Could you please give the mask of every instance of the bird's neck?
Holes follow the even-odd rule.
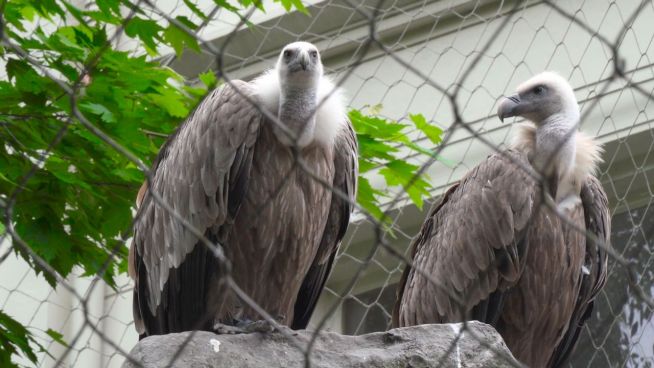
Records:
[[[575,191],[576,183],[571,182],[572,174],[575,168],[576,148],[577,121],[573,121],[568,117],[559,115],[555,115],[550,117],[545,121],[540,124],[535,133],[535,145],[531,160],[534,167],[537,171],[543,175],[550,185],[558,200],[564,198]]]
[[[276,127],[275,133],[280,141],[285,144],[290,146],[295,145],[299,147],[305,147],[313,141],[316,122],[317,96],[317,86],[306,86],[284,85],[280,89],[279,109],[277,117],[286,128],[286,132]]]

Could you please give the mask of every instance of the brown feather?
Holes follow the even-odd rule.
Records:
[[[606,253],[588,243],[585,236],[574,229],[550,210],[541,205],[540,185],[514,162],[529,168],[528,154],[512,149],[492,156],[472,170],[458,183],[451,187],[438,204],[433,207],[411,247],[412,268],[407,266],[398,287],[398,300],[393,313],[393,326],[406,326],[424,323],[457,322],[475,317],[494,324],[517,359],[533,367],[559,367],[574,346],[580,327],[605,279],[606,267]],[[582,202],[565,210],[565,215],[575,226],[587,229],[608,240],[608,215],[606,197],[595,178],[589,177],[581,194]],[[441,287],[436,287],[416,269],[429,274]],[[589,276],[583,276],[582,266],[591,270]],[[457,305],[456,300],[463,301],[464,305]]]
[[[203,230],[211,242],[221,244],[232,266],[232,278],[257,304],[286,324],[291,323],[298,294],[308,272],[313,265],[320,269],[307,288],[308,299],[301,312],[309,317],[331,267],[331,261],[349,221],[349,201],[334,202],[331,191],[297,165],[291,148],[281,144],[271,129],[272,124],[240,94],[254,96],[254,85],[240,81],[233,81],[211,93],[164,145],[153,165],[152,189],[197,229]],[[198,329],[211,329],[215,322],[232,323],[234,319],[256,320],[262,318],[254,310],[244,305],[223,282],[224,271],[209,249],[168,213],[145,191],[138,210],[130,256],[130,271],[135,280],[134,299],[134,316],[137,329],[142,336]],[[349,122],[340,125],[348,130],[329,145],[317,141],[303,148],[300,153],[310,172],[344,191],[353,202],[356,189],[356,142]]]
[[[349,122],[346,129],[336,143],[334,151],[334,158],[335,172],[333,182],[334,188],[342,192],[348,198],[346,200],[333,193],[328,218],[317,253],[309,270],[302,283],[294,308],[294,315],[291,327],[295,329],[302,329],[306,328],[331,269],[341,241],[348,227],[352,205],[356,200],[358,168],[358,147],[355,133]]]

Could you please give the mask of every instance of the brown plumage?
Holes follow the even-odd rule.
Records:
[[[275,70],[266,73],[252,82],[234,81],[213,91],[163,146],[153,166],[153,180],[150,189],[156,191],[181,215],[213,242],[221,244],[232,266],[232,276],[236,284],[271,315],[296,328],[306,327],[329,272],[338,246],[348,226],[351,201],[355,199],[357,168],[357,150],[356,139],[337,90],[322,74],[322,65],[315,46],[300,42],[287,45],[282,52]],[[261,319],[257,313],[238,298],[222,281],[223,272],[210,250],[160,206],[156,202],[145,185],[136,197],[139,207],[130,254],[130,273],[134,279],[134,317],[137,331],[143,336],[198,329],[211,330],[217,323],[229,325]],[[335,195],[298,165],[293,155],[294,144],[298,148],[301,158],[312,173],[335,187],[348,197],[349,201]],[[292,136],[279,129],[243,96],[250,98],[279,118],[286,125]],[[326,101],[313,113],[324,97]]]
[[[600,148],[588,137],[574,130],[579,118],[578,106],[568,82],[554,73],[545,72],[533,78],[518,88],[519,93],[503,102],[498,112],[501,118],[519,115],[534,121],[522,126],[514,148],[490,156],[446,192],[431,210],[411,248],[412,265],[428,274],[437,286],[415,268],[407,267],[399,284],[397,303],[393,313],[393,326],[478,320],[494,325],[516,358],[531,367],[559,367],[565,362],[574,347],[584,323],[591,313],[594,299],[606,280],[607,254],[588,237],[571,226],[543,203],[546,197],[554,201],[558,212],[577,227],[587,230],[608,244],[610,232],[610,221],[606,196],[599,182],[592,174],[599,159]],[[544,187],[523,168],[544,173],[548,186]]]

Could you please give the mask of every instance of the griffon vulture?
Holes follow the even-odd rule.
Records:
[[[531,367],[557,367],[563,364],[573,349],[583,325],[592,311],[593,301],[606,281],[607,253],[592,239],[568,224],[588,231],[608,245],[610,230],[610,220],[606,196],[599,182],[593,175],[600,160],[601,148],[593,139],[576,130],[580,117],[579,107],[571,87],[565,79],[552,72],[544,72],[518,86],[518,93],[503,100],[498,109],[499,119],[520,116],[530,121],[520,125],[515,145],[508,150],[491,155],[446,192],[431,210],[412,246],[411,253],[414,268],[406,267],[399,285],[397,302],[393,314],[393,325],[398,326],[478,320],[493,325],[499,332],[516,358]],[[549,199],[570,223],[563,220],[543,203]],[[534,172],[541,173],[547,182],[544,186],[535,178]],[[440,285],[432,284],[424,274]]]
[[[305,328],[326,280],[339,244],[348,226],[358,170],[356,137],[346,114],[341,92],[324,74],[321,59],[316,46],[305,42],[295,42],[284,47],[274,68],[250,82],[235,80],[211,92],[162,147],[153,165],[151,186],[144,185],[137,198],[139,206],[130,253],[130,273],[134,280],[133,311],[136,328],[141,337],[196,329],[211,330],[220,326],[246,328],[262,317],[235,295],[222,281],[223,272],[210,249],[155,201],[149,190],[156,191],[174,209],[213,242],[221,244],[231,264],[231,274],[236,284],[267,312],[282,323],[297,328]],[[281,129],[248,99],[278,118],[287,129]],[[339,196],[312,175],[340,190],[346,197]],[[295,159],[294,150],[298,152],[302,165]]]

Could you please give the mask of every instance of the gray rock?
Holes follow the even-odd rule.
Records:
[[[311,367],[321,368],[360,367],[398,368],[403,367],[507,367],[520,366],[511,355],[499,334],[490,326],[475,321],[468,323],[462,336],[456,341],[457,331],[463,324],[435,324],[393,329],[386,332],[379,332],[356,336],[349,336],[323,331],[317,339],[311,355]],[[172,367],[304,367],[304,355],[289,338],[278,332],[267,334],[218,335],[208,332],[194,332]],[[131,352],[131,356],[145,368],[167,367],[191,332],[181,333],[149,337],[139,342]],[[295,331],[287,330],[302,347],[306,347],[312,336],[312,331]],[[127,360],[122,368],[130,368],[139,366]]]

